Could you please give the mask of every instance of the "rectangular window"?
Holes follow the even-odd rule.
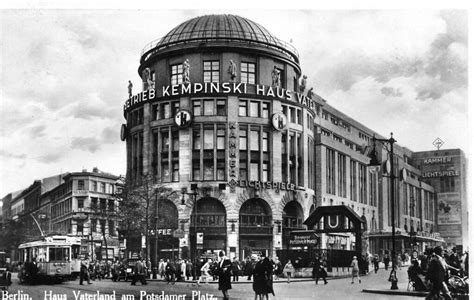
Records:
[[[97,220],[95,219],[91,219],[91,232],[97,232]]]
[[[204,65],[203,69],[204,73],[203,75],[204,79],[204,82],[219,82],[219,61],[204,61]]]
[[[239,116],[247,116],[247,101],[245,100],[239,100]]]
[[[336,194],[335,187],[335,151],[331,149],[326,149],[326,193],[331,194],[335,195]]]
[[[269,103],[267,102],[263,102],[261,103],[262,109],[262,113],[261,117],[264,118],[269,118]]]
[[[255,75],[256,74],[255,67],[255,63],[241,62],[241,82],[244,83],[251,84],[255,84]]]
[[[97,192],[97,181],[92,181],[92,191]]]
[[[115,204],[114,200],[109,199],[108,202],[108,210],[111,212],[115,211]]]
[[[247,150],[247,130],[244,129],[244,130],[241,129],[239,133],[239,149],[242,150]]]
[[[166,119],[171,118],[171,109],[169,101],[164,103],[160,104],[160,119]]]
[[[204,167],[204,180],[214,180],[214,166],[213,159],[205,159],[204,161],[203,159]]]
[[[214,149],[214,130],[212,129],[205,129],[204,132],[204,148],[205,150],[210,149]]]
[[[183,81],[183,65],[181,64],[171,65],[171,85],[177,85],[182,83]]]
[[[340,153],[338,153],[338,170],[337,174],[338,180],[338,195],[342,197],[346,197],[346,156]]]
[[[193,150],[200,150],[201,148],[201,135],[200,128],[193,128]]]
[[[251,130],[250,139],[250,150],[253,151],[259,151],[260,147],[259,148],[260,142],[260,132],[255,130]]]
[[[201,100],[194,100],[192,101],[193,105],[193,115],[196,116],[200,116],[201,114]]]
[[[214,100],[212,99],[208,99],[204,100],[204,115],[207,116],[215,115],[214,106]]]
[[[350,192],[351,200],[353,201],[357,201],[357,185],[356,180],[357,162],[353,160],[351,160],[350,163]]]
[[[109,235],[114,236],[116,235],[116,231],[114,222],[113,220],[109,220],[108,223],[108,231]]]
[[[177,162],[173,162],[173,166],[172,181],[174,182],[178,182],[179,180],[179,163]]]
[[[249,114],[250,117],[259,117],[259,103],[261,102],[255,101],[250,101],[250,105]]]
[[[217,115],[220,116],[225,116],[227,115],[226,106],[226,100],[222,99],[217,99]]]
[[[262,142],[262,151],[264,152],[268,152],[269,146],[269,132],[265,131],[263,131]]]
[[[85,184],[84,180],[78,180],[78,190],[84,190],[85,188]]]
[[[262,167],[262,181],[265,182],[269,181],[269,163],[264,161]]]
[[[100,183],[100,191],[101,193],[105,193],[106,192],[105,187],[105,183]]]
[[[225,148],[225,129],[223,128],[218,128],[217,131],[217,149],[220,150],[224,150]]]
[[[259,164],[256,162],[251,162],[250,165],[250,176],[249,180],[259,180]]]
[[[78,198],[77,201],[78,208],[84,208],[84,198]]]

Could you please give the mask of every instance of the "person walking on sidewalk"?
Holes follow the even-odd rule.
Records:
[[[373,258],[373,261],[375,275],[378,271],[379,269],[379,258],[377,254],[375,254]]]
[[[209,272],[210,270],[212,260],[211,259],[207,259],[209,260],[201,267],[200,272],[201,270],[201,275],[198,280],[197,283],[198,287],[201,282],[201,279],[204,279],[206,284],[208,284],[208,279],[210,276]]]
[[[230,259],[225,256],[225,252],[220,250],[219,255],[219,260],[216,271],[219,278],[218,279],[218,289],[222,291],[224,300],[228,300],[229,299],[228,290],[232,289],[231,283],[231,279],[232,263]]]
[[[319,278],[322,278],[324,282],[324,284],[327,284],[328,283],[326,279],[327,274],[324,268],[323,263],[321,259],[317,257],[314,263],[312,273],[313,277],[315,280],[315,284],[318,284]]]
[[[239,281],[240,271],[241,270],[240,263],[237,258],[238,257],[234,257],[234,261],[232,263],[232,269],[233,281]]]
[[[293,275],[295,271],[295,269],[291,262],[291,260],[288,260],[288,261],[284,267],[283,271],[285,275],[287,278],[287,282],[289,285],[290,281],[290,280]]]
[[[351,261],[352,273],[352,280],[351,284],[355,283],[354,282],[354,277],[356,277],[356,275],[360,284],[361,282],[361,280],[359,274],[359,266],[357,258],[357,256],[354,256],[352,262]]]

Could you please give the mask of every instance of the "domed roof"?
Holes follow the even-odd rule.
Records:
[[[291,45],[278,39],[266,29],[260,25],[248,19],[239,16],[231,15],[206,15],[204,16],[196,17],[186,21],[176,27],[159,40],[150,43],[142,50],[142,62],[155,52],[180,44],[187,44],[195,42],[230,42],[251,44],[273,49],[288,55],[293,61],[299,62],[297,50]]]

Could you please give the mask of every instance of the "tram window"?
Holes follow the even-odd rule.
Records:
[[[49,261],[60,261],[69,260],[69,248],[49,248]]]
[[[71,253],[72,259],[79,259],[80,251],[80,245],[74,245],[71,247],[72,255]]]

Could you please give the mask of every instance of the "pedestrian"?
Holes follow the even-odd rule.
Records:
[[[218,261],[216,272],[218,276],[218,289],[222,291],[224,299],[224,300],[228,300],[229,299],[228,290],[232,289],[231,282],[232,263],[230,259],[226,257],[225,252],[220,250],[219,255],[219,263]]]
[[[165,270],[165,275],[167,283],[168,284],[174,284],[175,282],[175,268],[173,263],[168,259],[166,263]]]
[[[383,261],[385,268],[385,270],[388,270],[388,268],[390,260],[388,253],[385,253],[384,256]]]
[[[234,257],[234,261],[232,263],[232,269],[233,281],[239,281],[240,269],[241,271],[240,263],[237,258],[238,257]]]
[[[190,260],[186,260],[185,262],[186,266],[186,280],[188,280],[189,282],[191,275],[192,277],[193,270],[193,266]]]
[[[247,257],[245,267],[245,273],[246,273],[248,277],[247,280],[251,280],[252,275],[254,267],[255,267],[256,259],[256,255],[252,255],[252,257]]]
[[[319,278],[322,278],[325,284],[329,283],[326,281],[327,273],[324,267],[322,260],[318,257],[316,257],[316,259],[314,263],[312,273],[313,277],[315,280],[315,284],[318,284]]]
[[[89,261],[87,257],[82,260],[81,259],[80,272],[80,285],[83,285],[83,281],[86,280],[88,284],[91,284],[90,280],[89,269]]]
[[[163,259],[160,259],[158,266],[158,273],[162,280],[165,276],[165,272],[166,262],[165,263]]]
[[[186,264],[185,260],[181,260],[180,267],[181,268],[182,280],[185,281],[186,277]]]
[[[378,271],[379,269],[379,258],[377,254],[375,254],[373,258],[373,261],[375,275]]]
[[[359,282],[360,284],[361,282],[361,280],[359,274],[359,265],[358,263],[357,256],[354,256],[352,262],[351,261],[352,273],[352,280],[351,284],[355,283],[354,282],[354,277],[356,277],[356,275]]]
[[[138,258],[140,259],[136,262],[134,269],[134,276],[132,277],[132,281],[131,285],[136,285],[136,282],[139,280],[143,286],[147,284],[145,276],[146,276],[146,272],[145,269],[146,267],[144,262],[142,258]]]
[[[283,269],[283,272],[284,274],[287,278],[287,282],[289,285],[291,278],[296,270],[292,264],[291,260],[288,260],[288,261],[285,265]]]
[[[273,267],[274,280],[278,280],[281,273],[281,269],[282,269],[281,263],[278,257],[275,257]]]
[[[198,287],[201,282],[201,279],[204,279],[206,284],[208,284],[208,279],[210,276],[209,272],[211,267],[212,260],[210,259],[208,259],[206,263],[201,267],[200,272],[201,270],[201,275],[198,280],[197,283]]]
[[[273,266],[268,257],[261,258],[257,256],[255,267],[253,270],[253,284],[252,286],[255,293],[255,300],[259,300],[268,299],[268,294],[271,293],[274,295],[273,286],[272,273],[273,275]]]
[[[443,263],[444,259],[441,257],[443,251],[441,246],[435,247],[431,258],[428,263],[428,268],[426,276],[426,279],[431,282],[431,286],[430,291],[426,299],[434,299],[439,297],[440,293],[443,294],[445,299],[452,299],[448,289],[445,282],[446,273],[447,271]]]

